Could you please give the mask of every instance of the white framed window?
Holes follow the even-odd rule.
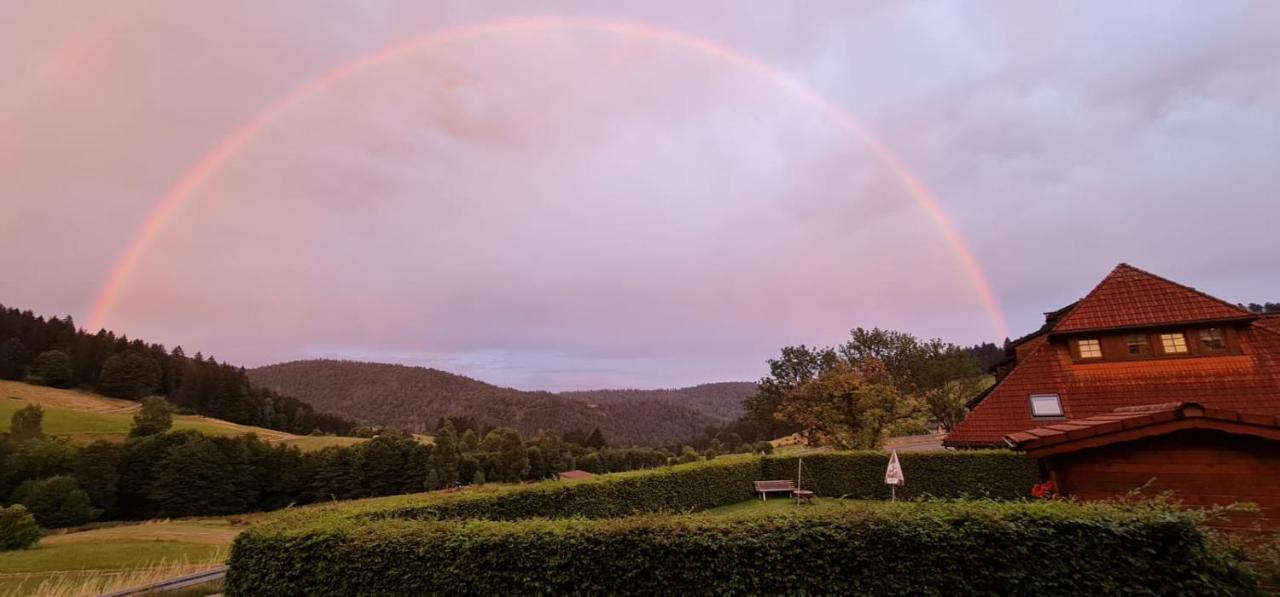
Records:
[[[1167,354],[1183,354],[1188,352],[1188,348],[1186,342],[1185,335],[1180,332],[1161,334],[1160,337],[1163,352]]]
[[[1078,354],[1081,359],[1089,359],[1102,358],[1103,355],[1099,339],[1082,339],[1077,341]]]
[[[1061,406],[1060,399],[1058,394],[1030,394],[1030,401],[1031,411],[1033,417],[1060,417],[1064,414]]]

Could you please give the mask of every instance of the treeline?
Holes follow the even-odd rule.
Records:
[[[272,365],[247,371],[253,383],[301,399],[318,408],[376,424],[394,426],[414,433],[434,433],[440,417],[469,417],[492,427],[504,426],[519,430],[527,438],[544,431],[601,428],[615,445],[666,446],[683,442],[699,434],[706,426],[723,424],[742,414],[741,401],[755,389],[752,383],[719,383],[674,390],[634,390],[555,393],[504,388],[467,377],[433,369],[390,364],[329,360],[309,360]]]
[[[1280,302],[1267,302],[1263,303],[1249,303],[1248,305],[1240,304],[1239,306],[1248,310],[1253,313],[1273,313],[1280,312]]]
[[[0,505],[22,504],[43,527],[69,527],[96,520],[222,515],[277,509],[292,505],[418,492],[474,483],[513,482],[551,478],[563,471],[577,469],[601,473],[656,467],[704,458],[690,448],[678,454],[652,448],[607,448],[600,433],[543,434],[526,441],[514,429],[500,428],[481,434],[474,428],[458,433],[452,422],[444,422],[434,445],[423,444],[410,435],[391,429],[379,429],[372,439],[352,446],[331,446],[315,452],[301,452],[297,447],[268,443],[248,434],[236,437],[204,435],[193,431],[170,431],[171,414],[160,398],[148,398],[135,418],[129,438],[122,444],[99,441],[81,447],[43,433],[43,410],[32,404],[14,413],[9,432],[0,436]]]
[[[252,384],[243,369],[222,363],[198,353],[189,358],[180,346],[168,351],[163,345],[149,343],[103,330],[93,334],[78,329],[71,318],[48,318],[0,305],[0,378],[29,381],[60,388],[81,387],[112,397],[135,400],[151,395],[165,396],[172,404],[196,413],[237,423],[303,434],[317,431],[347,435],[356,424],[345,417],[318,412],[308,403]]]

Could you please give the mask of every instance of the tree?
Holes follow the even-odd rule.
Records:
[[[451,485],[459,480],[459,461],[460,457],[457,434],[452,422],[446,422],[444,426],[437,430],[434,444],[430,457],[427,462],[427,471],[426,484],[429,489],[437,489]]]
[[[31,375],[39,380],[42,385],[59,388],[69,388],[73,383],[73,373],[70,356],[61,350],[50,350],[39,354],[31,367]]]
[[[36,404],[30,404],[14,412],[11,418],[11,425],[9,435],[9,440],[17,442],[43,439],[44,435],[42,423],[43,419],[43,410],[41,406]]]
[[[474,429],[467,429],[461,434],[460,441],[460,451],[464,453],[476,452],[479,447],[479,437],[477,433]]]
[[[780,358],[767,360],[771,373],[758,382],[756,393],[744,401],[745,419],[752,422],[759,435],[769,439],[795,433],[796,428],[777,418],[775,414],[787,394],[800,385],[813,379],[836,364],[839,358],[833,348],[816,349],[801,345],[782,348]]]
[[[228,442],[228,450],[223,450],[216,439],[235,440],[239,438],[209,438],[198,436],[186,442],[170,448],[155,466],[155,479],[148,496],[160,516],[172,517],[202,515],[224,515],[245,511],[256,502],[257,496],[247,491],[246,454]]]
[[[407,489],[405,479],[407,466],[416,443],[412,437],[403,432],[384,432],[360,446],[363,459],[362,474],[365,488],[370,495],[381,496],[402,493]]]
[[[496,475],[489,480],[504,482],[518,482],[530,471],[530,464],[528,454],[522,439],[516,430],[508,428],[501,428],[490,432],[486,437],[484,443],[491,446],[485,450],[495,455],[493,463]]]
[[[592,448],[599,449],[606,447],[606,442],[600,429],[597,426],[586,439],[585,446]]]
[[[172,426],[172,408],[166,400],[160,397],[148,397],[143,399],[141,408],[133,418],[133,425],[129,433],[129,437],[140,437],[160,434],[169,431]]]
[[[74,459],[73,476],[89,496],[93,506],[103,511],[103,518],[114,519],[119,515],[118,500],[119,467],[124,455],[124,447],[106,441],[98,440],[82,448]]]
[[[134,400],[138,399],[155,392],[160,382],[161,372],[158,363],[145,355],[130,351],[113,355],[105,360],[96,390],[101,394],[113,397]]]
[[[27,349],[25,345],[19,338],[13,337],[0,342],[0,379],[19,380],[23,377],[25,364],[27,357]]]
[[[16,504],[6,508],[0,506],[0,551],[26,549],[32,547],[39,541],[41,534],[38,524],[32,514],[22,504]]]
[[[885,368],[868,359],[860,368],[843,363],[796,388],[786,396],[776,416],[799,427],[811,445],[824,445],[844,449],[876,449],[895,426],[913,420],[918,421],[927,414],[927,407],[923,400],[901,393],[892,382],[892,377]]]
[[[80,525],[92,520],[96,515],[88,495],[71,476],[60,475],[45,479],[30,480],[19,486],[14,495],[14,501],[23,504],[32,514],[40,526],[48,528],[57,528]]]
[[[932,419],[948,430],[953,429],[968,415],[967,403],[994,382],[993,378],[983,373],[982,367],[972,352],[937,340],[933,340],[922,345],[923,351],[922,361],[914,367],[913,390],[926,399]]]

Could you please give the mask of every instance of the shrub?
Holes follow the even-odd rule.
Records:
[[[14,495],[14,501],[24,505],[33,515],[41,527],[55,528],[80,525],[92,520],[96,513],[92,507],[90,498],[73,477],[67,476],[56,476],[45,479],[27,481],[17,488]]]
[[[33,546],[39,541],[41,534],[34,516],[22,504],[16,504],[7,508],[0,507],[0,551],[26,549]]]
[[[1018,499],[1026,497],[1031,487],[1040,480],[1036,461],[1022,454],[1003,450],[955,451],[903,453],[898,456],[907,483],[896,490],[899,499],[927,496],[947,498],[970,497],[986,497],[1000,499]],[[803,455],[801,484],[822,496],[844,496],[860,499],[889,499],[891,489],[883,482],[889,456],[879,452],[842,452]],[[795,480],[797,473],[797,457],[771,456],[763,459],[762,478]]]
[[[725,519],[700,516],[646,516],[609,520],[436,521],[378,520],[353,525],[322,518],[302,527],[267,526],[251,528],[236,539],[227,584],[227,594],[330,595],[383,594],[503,594],[518,590],[523,594],[917,594],[978,595],[1001,594],[1199,594],[1242,595],[1255,593],[1252,576],[1230,554],[1206,540],[1192,515],[1153,508],[1023,502],[915,502],[803,511],[769,517]]]

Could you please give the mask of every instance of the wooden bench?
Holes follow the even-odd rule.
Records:
[[[766,480],[762,481],[754,481],[755,492],[759,493],[762,500],[767,500],[767,494],[771,492],[784,492],[790,494],[796,490],[796,485],[794,481],[788,480]]]

